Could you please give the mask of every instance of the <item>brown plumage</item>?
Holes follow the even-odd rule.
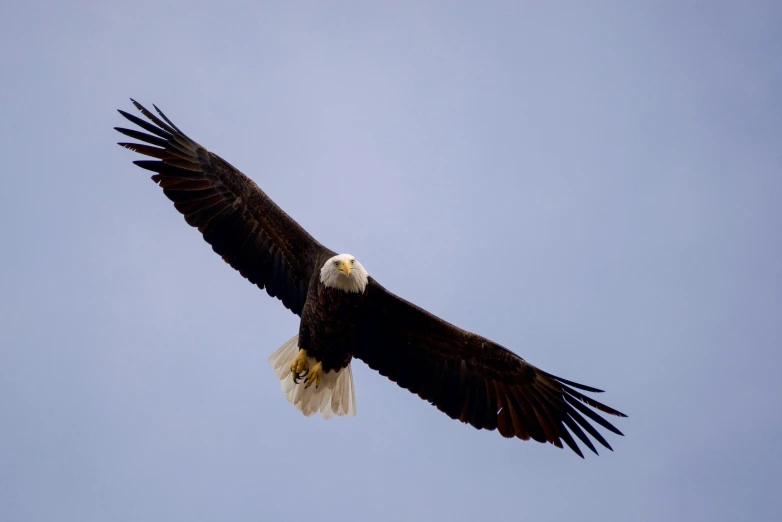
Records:
[[[124,147],[157,160],[135,161],[137,165],[155,173],[152,177],[190,225],[197,228],[216,253],[251,282],[268,292],[301,318],[298,346],[323,365],[324,372],[346,368],[353,356],[452,417],[479,429],[498,430],[502,436],[549,443],[562,448],[562,441],[583,458],[573,435],[597,454],[590,437],[611,450],[611,446],[589,421],[621,436],[620,431],[593,410],[621,417],[625,415],[584,395],[602,391],[553,376],[534,367],[515,354],[488,339],[463,330],[390,293],[370,277],[361,292],[353,294],[323,286],[320,269],[335,253],[319,243],[274,203],[250,178],[185,135],[156,107],[159,117],[133,101],[149,122],[120,110],[121,115],[151,134],[117,127],[118,132],[145,143],[119,143]]]

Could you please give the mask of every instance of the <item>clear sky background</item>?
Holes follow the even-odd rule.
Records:
[[[11,522],[316,520],[320,521],[477,520],[594,521],[781,520],[782,347],[782,6],[777,2],[320,2],[3,2],[0,8],[0,151],[2,158],[0,277],[0,520]],[[297,317],[232,271],[184,221],[127,151],[115,145],[130,97],[160,106],[185,132],[250,175],[271,197],[325,245],[354,254],[384,286],[452,322],[483,334],[554,374],[608,390],[600,399],[630,415],[616,424],[627,436],[609,438],[616,451],[582,459],[551,446],[508,439],[460,424],[356,361],[358,417],[328,421],[305,418],[287,403],[265,359],[298,329]]]

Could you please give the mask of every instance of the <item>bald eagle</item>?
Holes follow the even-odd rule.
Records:
[[[455,419],[479,429],[496,430],[504,437],[548,442],[561,449],[564,443],[583,458],[573,434],[594,453],[598,453],[589,436],[610,450],[611,446],[590,421],[618,435],[623,434],[594,410],[620,417],[626,416],[584,394],[602,391],[554,376],[535,367],[517,355],[489,339],[461,329],[384,289],[353,255],[336,253],[320,244],[243,173],[184,134],[154,105],[157,115],[131,100],[147,121],[121,110],[121,115],[145,131],[116,127],[117,132],[144,143],[118,143],[123,147],[155,159],[134,161],[136,165],[154,173],[151,177],[191,226],[197,228],[211,248],[238,272],[300,317],[299,332],[268,358],[288,400],[307,417],[318,412],[324,417],[355,415],[356,406],[351,364],[354,357]]]

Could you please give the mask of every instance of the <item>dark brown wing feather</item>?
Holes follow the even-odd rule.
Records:
[[[151,134],[130,129],[114,128],[119,132],[145,143],[119,143],[124,147],[157,160],[134,161],[136,165],[156,173],[152,177],[190,225],[197,228],[216,253],[251,282],[266,290],[270,296],[279,298],[286,307],[300,316],[305,302],[310,278],[318,266],[318,260],[334,253],[321,245],[281,209],[251,180],[238,170],[185,135],[155,106],[160,118],[133,100],[134,105],[149,121],[119,110],[123,116]]]
[[[584,457],[572,434],[593,451],[597,452],[589,436],[607,448],[612,448],[589,420],[620,436],[620,431],[587,406],[620,418],[625,415],[586,396],[580,390],[596,393],[600,390],[562,379],[542,371],[526,362],[520,357],[492,341],[454,326],[389,292],[370,277],[366,298],[367,314],[363,322],[361,347],[355,355],[383,375],[429,402],[451,417],[480,429],[497,430],[504,436],[550,443],[561,448],[563,442],[579,455]]]

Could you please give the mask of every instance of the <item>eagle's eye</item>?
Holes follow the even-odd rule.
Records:
[[[350,261],[352,266],[354,263],[355,265],[355,259],[354,259]]]
[[[334,261],[334,266],[337,267],[339,266],[339,262],[338,261]]]

